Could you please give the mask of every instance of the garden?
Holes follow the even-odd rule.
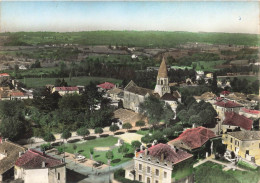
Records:
[[[88,142],[81,142],[69,143],[65,144],[65,150],[66,152],[74,154],[74,153],[78,153],[84,156],[89,159],[91,158],[91,154],[92,152],[92,156],[95,161],[99,161],[105,164],[107,164],[108,158],[107,152],[111,152],[112,150],[112,157],[110,154],[111,162],[110,166],[114,166],[120,164],[121,164],[132,159],[134,155],[134,149],[131,145],[126,143],[120,147],[114,145],[118,142],[118,138],[111,136],[110,136],[103,138],[99,138],[87,141]],[[99,147],[104,147],[104,149],[108,147],[110,147],[111,151],[107,151],[97,150],[94,149]],[[63,147],[63,145],[59,147]]]

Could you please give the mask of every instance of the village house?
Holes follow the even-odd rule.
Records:
[[[239,113],[240,109],[244,107],[242,105],[235,102],[223,99],[218,100],[216,103],[215,102],[213,106],[217,113],[221,123],[224,120],[225,116],[225,112],[230,112],[228,111]]]
[[[26,151],[26,149],[21,146],[20,146],[5,139],[0,139],[0,182],[8,180],[14,176],[14,166],[16,161],[19,157],[19,154]]]
[[[194,98],[195,98],[197,102],[199,102],[203,100],[203,101],[208,102],[212,104],[214,104],[216,101],[216,97],[217,97],[214,93],[210,92],[206,92],[204,93],[200,96],[194,96]]]
[[[65,183],[66,181],[66,170],[65,163],[60,160],[54,158],[45,154],[44,152],[40,152],[36,150],[31,149],[22,154],[20,154],[20,156],[15,163],[15,179],[21,179],[26,183],[32,183],[30,182],[37,183]]]
[[[239,114],[246,116],[247,118],[258,119],[260,118],[260,111],[258,110],[252,110],[245,108],[241,108],[241,111],[240,109]]]
[[[10,75],[7,73],[1,73],[0,76],[0,84],[6,81],[10,80]]]
[[[10,87],[0,87],[0,100],[10,100],[10,95],[11,91]]]
[[[254,164],[258,166],[260,166],[260,131],[238,131],[234,132],[228,132],[227,134],[223,134],[222,139],[223,144],[227,144],[227,153],[230,154],[233,152],[239,160],[245,161]]]
[[[53,87],[52,92],[53,93],[57,91],[61,96],[65,95],[66,94],[76,94],[74,93],[79,94],[79,90],[78,87]]]
[[[105,82],[96,86],[101,90],[105,90],[105,91],[115,88],[116,85],[112,83],[108,82]]]
[[[179,137],[175,139],[168,142],[168,145],[182,149],[186,150],[191,153],[196,152],[201,150],[199,149],[205,145],[209,140],[215,138],[216,136],[214,132],[204,127],[198,127],[196,128],[188,129],[183,132],[183,133],[179,135]]]
[[[175,181],[172,177],[172,172],[175,165],[183,162],[188,159],[192,158],[192,154],[190,154],[180,149],[170,147],[169,145],[160,143],[149,148],[135,153],[134,162],[134,167],[127,169],[126,168],[125,177],[131,180],[136,180],[141,182],[150,183],[170,183]],[[135,172],[135,175],[132,173]]]
[[[19,66],[19,70],[27,70],[27,69],[24,65],[20,65],[22,66]]]
[[[231,111],[229,112],[225,112],[225,118],[223,122],[222,121],[221,129],[223,133],[230,132],[234,130],[251,130],[253,126],[253,121],[250,119],[242,115],[240,115],[237,113]]]

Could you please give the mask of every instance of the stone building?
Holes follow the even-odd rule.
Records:
[[[60,160],[56,159],[41,152],[31,149],[22,154],[20,154],[20,156],[15,163],[15,179],[21,179],[26,183],[32,183],[30,182],[37,183],[65,183],[66,181],[66,170],[65,163]]]
[[[4,140],[0,138],[0,182],[7,180],[14,176],[14,166],[16,161],[19,157],[19,155],[21,152],[25,152],[26,149],[16,144],[6,140]]]
[[[164,101],[170,105],[173,111],[175,111],[177,107],[178,103],[181,99],[181,94],[177,91],[175,91],[171,92],[169,84],[168,73],[166,63],[164,59],[164,57],[159,68],[158,72],[155,89],[153,90],[137,86],[133,81],[130,81],[126,87],[124,89],[124,108],[130,109],[135,111],[136,112],[140,111],[139,110],[139,104],[143,102],[146,97],[152,96],[156,97]]]
[[[174,168],[175,165],[180,163],[191,158],[193,155],[188,153],[185,151],[179,149],[173,148],[166,144],[158,144],[149,148],[136,153],[134,159],[134,167],[131,169],[127,169],[125,173],[125,177],[129,179],[147,183],[170,183],[174,182],[174,178],[172,178],[172,172]],[[134,174],[132,173],[135,172]]]
[[[255,165],[260,166],[260,131],[238,131],[236,132],[228,132],[227,134],[223,134],[222,139],[223,144],[227,144],[227,153],[225,154],[231,154],[232,151],[236,156],[238,160],[240,160],[248,162]]]

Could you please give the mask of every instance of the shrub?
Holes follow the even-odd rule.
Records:
[[[61,136],[63,139],[67,139],[71,137],[72,134],[71,133],[67,128],[66,130],[64,130]]]
[[[48,132],[44,137],[44,139],[43,137],[44,141],[49,142],[55,141],[56,140],[54,135],[52,133]]]
[[[140,127],[145,126],[145,122],[140,120],[141,121],[137,121],[135,125],[136,126]]]
[[[122,127],[124,128],[122,129],[127,129],[128,130],[132,128],[132,125],[129,123],[124,123]]]
[[[137,141],[132,141],[131,144],[135,149],[140,148],[140,146],[143,144],[141,142],[136,140]]]
[[[81,127],[83,128],[79,128],[77,131],[77,133],[79,136],[83,136],[84,137],[89,135],[90,134],[89,130],[85,127]]]
[[[112,152],[111,150],[106,153],[106,158],[109,159],[113,159],[113,155],[114,157],[113,152],[113,150]]]
[[[41,151],[46,151],[52,148],[51,144],[49,143],[45,144],[42,144],[40,147]]]
[[[148,133],[146,136],[145,134],[145,136],[141,138],[141,141],[146,144],[149,143],[151,143],[153,139],[152,139],[151,135],[150,137]]]
[[[114,124],[115,125],[111,125],[109,129],[111,132],[114,132],[120,129],[119,128],[118,126]]]
[[[127,183],[141,183],[139,181],[135,181],[134,179],[134,181],[124,178],[125,174],[125,170],[123,169],[118,169],[120,170],[116,170],[114,173],[114,179],[120,182]]]
[[[97,127],[98,128],[95,128],[94,132],[96,133],[94,134],[99,134],[103,133],[103,129],[101,127]]]
[[[57,151],[58,149],[58,154],[62,154],[64,151],[63,147],[58,147]]]

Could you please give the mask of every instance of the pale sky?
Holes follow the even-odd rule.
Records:
[[[223,32],[246,33],[259,33],[259,2],[246,1],[244,2],[209,2],[204,1],[198,2],[142,2],[138,1],[126,2],[103,2],[79,1],[75,2],[67,1],[52,1],[46,2],[28,1],[30,2],[4,1],[0,0],[1,14],[0,32],[8,31],[12,32],[23,31],[50,31],[61,32],[82,31],[105,30],[136,30],[140,31],[147,30],[173,31],[206,32]]]

